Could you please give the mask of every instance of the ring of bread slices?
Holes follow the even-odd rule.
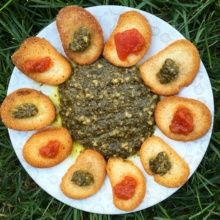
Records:
[[[138,64],[148,51],[151,45],[151,28],[147,18],[137,11],[128,11],[120,15],[118,21],[105,44],[104,41],[102,27],[93,15],[85,9],[75,6],[68,6],[60,10],[56,18],[56,23],[62,45],[67,58],[60,54],[50,42],[43,38],[31,37],[25,40],[11,57],[14,64],[19,70],[34,81],[55,86],[65,82],[73,72],[71,63],[79,65],[86,65],[95,62],[102,54],[111,64],[122,67],[128,67]],[[200,65],[200,59],[198,51],[192,43],[184,39],[175,41],[145,61],[140,67],[141,76],[145,84],[150,90],[159,95],[168,96],[163,98],[158,102],[155,112],[155,120],[158,127],[168,138],[179,141],[193,141],[205,135],[211,126],[211,113],[205,104],[197,100],[169,95],[178,94],[181,89],[192,83],[198,72]],[[53,127],[52,123],[56,116],[56,109],[49,97],[34,89],[22,88],[13,92],[6,97],[0,108],[0,114],[2,121],[6,127],[20,131],[40,130],[31,136],[23,146],[23,156],[26,162],[34,167],[41,168],[53,167],[63,162],[72,153],[73,141],[68,130],[62,127]],[[146,178],[142,172],[132,161],[114,157],[109,158],[107,162],[100,153],[92,149],[86,149],[81,153],[63,176],[60,185],[61,191],[68,197],[74,199],[85,199],[97,193],[103,185],[107,173],[110,180],[114,205],[119,209],[129,211],[138,207],[146,196]],[[179,187],[187,181],[190,171],[187,162],[169,145],[158,136],[147,137],[140,148],[140,160],[147,174],[153,176],[156,183],[166,187]]]

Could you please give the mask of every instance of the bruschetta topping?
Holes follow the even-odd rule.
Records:
[[[178,66],[173,59],[167,58],[164,63],[162,67],[158,73],[157,72],[157,77],[159,80],[161,84],[167,84],[175,80],[178,76],[179,72],[179,68]]]
[[[131,54],[139,55],[137,54],[142,50],[145,45],[145,40],[141,33],[135,28],[133,28],[122,32],[119,32],[114,35],[114,39],[118,56],[122,61],[126,60],[127,57]]]
[[[52,158],[56,157],[56,156],[58,153],[60,145],[60,142],[56,140],[51,140],[47,145],[40,148],[39,151],[40,155],[47,158]]]
[[[163,152],[159,152],[155,158],[150,160],[149,162],[149,166],[151,170],[154,174],[165,175],[171,168],[171,164],[168,156],[166,152],[162,151]]]
[[[52,63],[52,62],[51,58],[47,56],[47,57],[31,59],[26,60],[23,65],[24,72],[29,73],[41,73],[47,71],[50,67]]]
[[[89,186],[93,184],[94,182],[94,177],[90,172],[82,170],[78,170],[74,172],[71,180],[73,183],[79,186]]]
[[[21,119],[33,117],[38,114],[38,109],[35,104],[29,103],[26,103],[19,105],[15,107],[12,111],[12,116],[17,119]]]
[[[34,167],[41,168],[47,168],[52,167],[60,163],[67,158],[70,154],[72,150],[73,144],[72,139],[67,129],[62,127],[51,127],[44,130],[39,131],[31,136],[27,141],[24,146],[23,149],[23,156],[27,163]]]
[[[137,186],[137,182],[134,177],[129,176],[125,176],[123,180],[115,185],[113,189],[115,196],[119,198],[120,199],[126,200],[130,199],[134,196],[136,187]]]
[[[193,117],[192,114],[188,108],[184,107],[179,107],[174,114],[173,118],[169,127],[171,132],[178,134],[180,134],[187,135],[193,131],[194,127],[193,121]]]
[[[84,27],[80,27],[79,29],[75,31],[73,39],[69,46],[70,50],[72,50],[74,52],[81,52],[87,49],[90,45],[91,39],[91,35],[89,30],[87,29],[89,28]]]

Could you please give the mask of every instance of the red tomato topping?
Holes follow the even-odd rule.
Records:
[[[145,45],[145,40],[141,33],[136,29],[134,28],[121,32],[119,32],[114,35],[114,37],[117,53],[119,58],[123,61],[127,58],[129,54],[133,53],[137,55],[143,48]]]
[[[44,146],[39,149],[39,154],[40,152],[41,156],[49,158],[54,158],[58,153],[60,145],[60,142],[55,140],[53,141],[49,141],[49,143],[45,146]]]
[[[172,133],[187,135],[193,131],[194,127],[193,121],[193,117],[189,109],[185,107],[179,107],[176,111],[174,115],[170,125],[169,127]]]
[[[51,58],[49,57],[43,57],[45,58],[30,59],[25,61],[23,65],[24,72],[31,73],[39,73],[44,72],[48,70],[52,62]]]
[[[114,186],[113,189],[115,195],[120,199],[126,200],[130,199],[134,196],[136,187],[137,186],[137,182],[134,178],[129,176],[125,176],[123,180],[119,183]]]

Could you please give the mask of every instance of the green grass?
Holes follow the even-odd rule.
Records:
[[[128,220],[132,219],[141,220],[149,219],[160,220],[166,220],[170,219],[181,220],[189,219],[193,220],[208,219],[220,219],[220,111],[220,0],[195,0],[191,1],[183,0],[166,1],[162,0],[120,0],[114,1],[102,0],[78,1],[52,0],[48,1],[38,0],[21,1],[15,0],[0,0],[0,101],[1,103],[6,94],[8,84],[13,67],[10,56],[18,46],[26,37],[34,35],[40,30],[54,19],[59,9],[70,4],[78,4],[85,7],[97,5],[108,4],[124,5],[134,7],[152,13],[168,22],[183,34],[187,38],[194,42],[198,48],[211,80],[215,101],[215,117],[213,134],[206,154],[196,173],[190,179],[187,184],[176,193],[163,202],[148,209],[135,213],[119,216],[112,216],[87,213],[70,207],[54,199],[38,187],[31,179],[21,166],[14,152],[9,139],[7,129],[0,122],[0,219],[42,219],[107,220]]]

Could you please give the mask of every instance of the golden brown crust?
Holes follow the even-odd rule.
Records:
[[[83,199],[93,195],[98,192],[101,187],[102,187],[106,174],[106,163],[104,158],[101,154],[94,150],[87,149],[79,155],[76,161],[68,170],[64,176],[63,175],[62,181],[60,186],[63,193],[67,196],[74,199]],[[79,186],[73,183],[71,180],[73,173],[78,170],[82,170],[90,172],[93,176],[94,178],[94,184],[93,184],[89,186]]]
[[[5,125],[6,127],[17,130],[23,131],[40,129],[45,127],[51,124],[55,118],[56,114],[56,111],[54,106],[51,100],[47,96],[40,92],[36,90],[27,88],[23,88],[15,91],[6,97],[3,102],[1,108],[1,115],[2,121]],[[20,119],[16,118],[13,117],[12,111],[17,107],[25,103],[29,103],[33,104],[37,107],[38,111],[38,112],[35,116],[27,118]]]
[[[29,77],[34,80],[41,83],[52,85],[58,85],[64,82],[71,75],[72,71],[72,69],[70,63],[59,53],[57,51],[46,39],[37,37],[30,37],[24,41],[21,45],[19,49],[15,51],[15,52],[12,56],[12,61],[17,68]],[[50,57],[52,61],[52,63],[48,70],[45,71],[40,73],[36,72],[32,73],[28,73],[25,69],[24,67],[24,63],[28,60],[32,60],[41,58],[45,58],[46,57]]]
[[[141,76],[145,84],[150,87],[152,91],[160,95],[164,95],[165,96],[177,94],[182,88],[188,86],[194,79],[199,69],[200,65],[200,58],[199,53],[196,47],[188,40],[182,39],[183,40],[178,40],[172,43],[162,50],[143,63],[140,68]],[[163,65],[163,64],[167,58],[173,59],[179,67],[179,74],[177,79],[167,84],[161,84],[156,76],[159,71]]]
[[[164,186],[173,188],[178,187],[182,185],[187,181],[189,174],[189,169],[188,165],[173,149],[160,138],[156,136],[152,136],[152,137],[147,138],[143,144],[142,145],[140,151],[140,158],[143,166],[145,170],[149,175],[153,175],[156,182]],[[150,159],[152,159],[156,157],[158,153],[162,152],[162,151],[166,152],[168,154],[171,164],[171,168],[166,174],[162,176],[158,174],[154,174],[150,169],[149,164]]]
[[[40,131],[32,135],[25,144],[23,150],[23,156],[26,161],[31,165],[35,167],[42,168],[46,168],[54,166],[60,163],[69,156],[72,150],[72,139],[68,130],[62,127],[58,127],[56,128],[49,128],[45,130],[41,131]],[[51,141],[58,141],[60,144],[59,148],[58,153],[54,158],[47,158],[42,156],[39,151],[40,148],[45,146]]]
[[[189,141],[197,139],[203,136],[209,129],[211,125],[211,114],[207,106],[201,102],[197,100],[192,99],[173,96],[162,99],[158,104],[157,104],[155,112],[155,120],[157,125],[162,132],[167,136],[172,139],[182,141]],[[176,134],[170,131],[169,126],[170,125],[173,118],[173,116],[175,112],[179,106],[183,106],[188,108],[192,114],[194,123],[194,130],[190,133],[188,135]]]
[[[90,64],[97,60],[102,52],[104,45],[103,33],[100,25],[94,16],[86,10],[80,7],[74,6],[68,6],[60,10],[56,18],[56,22],[64,50],[67,56],[73,61],[81,65]],[[84,27],[88,28],[91,34],[91,43],[89,47],[85,51],[79,52],[74,52],[68,49],[71,42],[75,31],[79,29],[80,27]]]
[[[134,65],[143,58],[143,57],[149,48],[150,47],[151,39],[151,29],[149,24],[146,18],[141,14],[135,11],[129,11],[120,15],[116,28],[114,30],[105,45],[103,55],[109,62],[117,66],[128,67]],[[140,51],[138,55],[132,54],[129,55],[125,61],[120,60],[117,53],[114,39],[114,35],[119,32],[122,32],[126,30],[133,29],[131,28],[135,28],[141,33],[145,40],[145,44],[144,48]]]
[[[134,196],[130,199],[126,200],[120,199],[113,194],[113,199],[114,205],[118,208],[122,210],[129,211],[134,209],[139,206],[139,205],[142,201],[144,198],[146,190],[146,181],[144,176],[141,171],[133,162],[119,158],[111,158],[108,160],[107,167],[107,173],[110,179],[111,184],[112,188],[117,184],[123,180],[125,176],[129,176],[134,178],[137,182],[137,187],[136,187]]]

